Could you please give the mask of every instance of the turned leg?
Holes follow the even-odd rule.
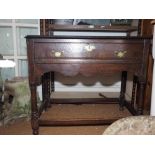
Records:
[[[42,101],[44,104],[45,100],[45,76],[43,74],[42,79]]]
[[[45,105],[45,111],[49,106],[50,108],[50,94],[51,90],[50,85],[50,73],[45,73],[42,77],[42,90],[43,102]]]
[[[51,88],[51,92],[50,93],[54,92],[55,91],[54,78],[54,72],[50,72],[50,80]],[[50,101],[50,103],[51,103],[51,102]],[[50,105],[51,107],[51,104]]]
[[[33,132],[34,135],[38,135],[39,133],[39,121],[38,123],[39,116],[38,112],[32,112],[31,116],[32,114],[31,120],[31,124]]]
[[[46,108],[50,107],[51,106],[50,102],[51,88],[51,73],[50,72],[45,74],[46,78],[46,92],[45,97],[47,102],[46,103]]]
[[[120,103],[120,110],[123,110],[123,107],[125,103],[125,97],[126,87],[127,73],[128,72],[124,71],[122,72],[121,81],[121,85],[120,98],[119,105]]]
[[[39,122],[38,121],[39,117],[37,103],[37,98],[36,89],[36,85],[34,84],[30,84],[31,94],[31,124],[33,132],[34,136],[35,135],[39,134]]]
[[[138,82],[137,91],[137,113],[138,115],[142,115],[143,114],[144,102],[144,97],[145,83],[143,80],[139,80]]]
[[[54,92],[55,91],[54,80],[54,72],[52,72],[50,73],[51,81],[51,92]]]
[[[135,103],[136,90],[137,84],[137,77],[138,76],[134,75],[133,80],[133,84],[132,93],[131,106],[134,107]]]

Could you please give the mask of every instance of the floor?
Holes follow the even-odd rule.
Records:
[[[116,117],[120,118],[122,117],[126,117],[131,115],[126,108],[123,112],[119,110],[119,106],[116,104],[96,104],[98,105],[92,104],[74,105],[70,104],[70,105],[57,104],[45,113],[42,114],[42,118],[45,119],[51,119],[49,118],[56,119],[73,118],[73,119],[78,117],[79,118],[99,118],[101,117],[106,119],[112,117],[110,118]],[[106,125],[101,125],[99,126],[79,126],[59,127],[40,127],[39,133],[42,135],[101,135],[108,126]],[[22,120],[17,120],[12,124],[8,125],[4,127],[0,127],[0,134],[3,135],[31,135],[32,133],[30,120],[20,119]]]
[[[43,135],[101,135],[103,132],[107,127],[108,126],[76,126],[72,127],[40,127],[40,134]],[[1,127],[0,130],[0,135],[30,135],[32,134],[30,122],[31,121],[18,121],[13,124],[6,127]]]

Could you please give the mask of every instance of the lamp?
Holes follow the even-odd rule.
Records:
[[[11,60],[7,60],[6,58],[6,60],[2,58],[4,57],[0,54],[0,68],[10,68],[15,67],[15,62]]]

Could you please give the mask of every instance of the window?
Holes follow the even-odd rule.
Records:
[[[5,59],[9,59],[15,61],[16,65],[16,67],[14,68],[2,69],[1,72],[3,80],[6,79],[10,79],[14,77],[15,76],[27,76],[28,74],[27,58],[26,41],[25,36],[28,35],[32,35],[39,34],[40,32],[40,23],[38,19],[0,19],[0,54],[2,54]]]

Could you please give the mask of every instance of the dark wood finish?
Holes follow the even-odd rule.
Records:
[[[124,71],[122,73],[121,82],[122,80],[121,85],[120,98],[119,105],[120,103],[120,108],[122,111],[125,104],[125,99],[126,85],[127,77],[127,73],[128,72]]]
[[[132,93],[131,106],[134,107],[135,107],[136,94],[137,88],[137,76],[134,75],[133,80],[133,84]]]
[[[50,101],[51,88],[50,85],[51,87],[50,81],[51,83],[50,72],[49,73],[45,73],[44,76],[45,79],[44,80],[46,84],[45,85],[45,97],[46,103],[45,101],[46,106],[45,104],[45,109],[46,109],[50,106],[49,102],[50,104]]]
[[[54,92],[55,90],[54,80],[55,76],[54,78],[54,72],[52,72],[50,73],[51,81],[51,92]]]
[[[36,135],[39,133],[39,113],[37,105],[37,98],[36,89],[36,85],[31,83],[30,82],[31,97],[31,123],[33,131],[33,134]]]
[[[60,25],[52,24],[50,21],[50,19],[41,19],[40,22],[40,34],[43,35],[53,35],[53,31],[76,31],[80,32],[78,31],[93,32],[124,32],[128,34],[130,34],[130,33],[138,30],[138,27],[134,26],[130,26],[122,25],[124,26],[116,25],[108,26],[107,24],[106,26],[100,25],[94,25],[94,27],[93,28],[88,25]]]
[[[152,19],[145,19],[141,20],[141,36],[152,36],[153,34],[153,25],[151,23]]]
[[[50,126],[48,125],[53,126],[73,126],[88,125],[99,125],[103,124],[104,125],[108,125],[112,123],[118,119],[118,118],[111,119],[107,119],[107,120],[102,118],[94,119],[95,118],[89,119],[85,118],[87,119],[78,119],[62,120],[39,120],[39,125],[42,126]]]
[[[46,19],[40,19],[40,34],[43,35],[49,35],[49,28],[50,20],[48,19],[44,20]]]
[[[91,120],[80,120],[76,121],[66,120],[61,120],[57,122],[53,121],[42,121],[39,124],[39,117],[41,114],[41,110],[38,110],[37,104],[36,93],[36,86],[40,84],[45,82],[44,91],[45,94],[44,99],[49,102],[50,100],[49,96],[49,92],[51,92],[51,84],[49,81],[51,72],[58,72],[66,76],[74,76],[78,74],[85,76],[91,76],[103,73],[107,74],[112,73],[122,73],[122,83],[120,99],[121,101],[120,105],[129,107],[129,109],[137,114],[143,114],[143,97],[147,71],[148,57],[151,41],[152,38],[136,37],[91,37],[69,36],[54,36],[50,37],[46,36],[26,36],[27,41],[29,72],[29,81],[31,90],[32,118],[32,124],[33,134],[38,134],[40,125],[44,125],[49,123],[49,125],[64,125],[79,124],[90,124]],[[126,72],[130,72],[138,76],[138,80],[139,86],[137,90],[137,101],[136,103],[138,108],[134,110],[134,107],[125,104],[125,100],[124,96],[126,83]],[[96,124],[104,123],[103,119],[98,120],[92,120],[93,125],[95,121],[99,123]],[[106,101],[104,97],[103,99],[104,103]],[[46,107],[46,102],[42,102],[45,103],[45,109]],[[41,77],[43,77],[43,81],[42,82]],[[42,110],[44,106],[43,104]]]
[[[137,86],[137,90],[139,91],[137,97],[137,111],[138,115],[142,115],[143,113],[144,103],[143,105],[144,99],[144,95],[145,85],[145,81],[139,80]]]
[[[93,59],[94,57],[97,59],[101,59],[103,58],[109,60],[116,60],[116,61],[120,60],[120,57],[117,57],[117,53],[115,53],[116,49],[121,49],[121,51],[125,51],[126,49],[127,53],[125,55],[123,61],[125,58],[127,62],[128,60],[133,61],[140,61],[143,53],[139,52],[142,51],[143,47],[143,45],[138,42],[136,43],[135,41],[134,46],[131,46],[132,42],[130,44],[128,41],[128,44],[124,43],[115,44],[115,46],[113,46],[113,43],[105,40],[103,45],[103,41],[99,40],[93,41],[92,43],[84,42],[86,43],[76,42],[74,44],[74,41],[70,40],[72,43],[68,43],[64,42],[64,40],[59,41],[59,43],[53,41],[52,43],[36,43],[34,49],[35,47],[35,55],[34,55],[36,60],[40,59],[50,61],[53,59],[51,58],[55,58],[55,52],[60,51],[62,55],[61,57],[62,61],[64,58],[73,59],[79,59],[83,58],[88,59]],[[90,45],[87,44],[90,44],[96,47],[92,52],[89,52],[84,48]],[[41,51],[44,49],[44,52]]]
[[[117,98],[90,98],[92,99],[88,98],[77,98],[69,99],[63,98],[61,99],[51,99],[50,103],[51,102],[53,104],[84,104],[82,103],[86,104],[90,104],[90,102],[93,103],[98,104],[102,104],[104,102],[108,104],[110,103],[114,103],[112,104],[117,103],[118,105],[119,99]]]
[[[130,32],[128,33],[135,31],[137,31],[137,27],[135,26],[119,26],[121,25],[117,26],[119,25],[115,26],[117,25],[113,26],[104,26],[94,25],[93,28],[88,25],[61,25],[49,24],[49,31],[88,31],[99,32],[97,31],[104,32],[128,32],[126,33]]]
[[[138,115],[136,108],[134,108],[130,102],[126,101],[125,100],[125,105],[126,107],[132,115]]]
[[[150,50],[149,58],[148,62],[149,60],[148,64],[147,79],[146,86],[144,96],[144,109],[149,110],[150,110],[151,102],[151,97],[152,89],[152,85],[153,71],[153,65],[154,61],[152,55],[152,51]]]
[[[148,61],[147,77],[147,78],[145,90],[144,95],[144,109],[148,111],[149,109],[150,111],[151,100],[152,84],[153,67],[154,59],[153,61],[152,52],[152,48],[150,48],[150,51]],[[144,37],[149,36],[153,36],[153,25],[151,23],[152,19],[145,19],[141,20],[141,28],[140,35]]]

